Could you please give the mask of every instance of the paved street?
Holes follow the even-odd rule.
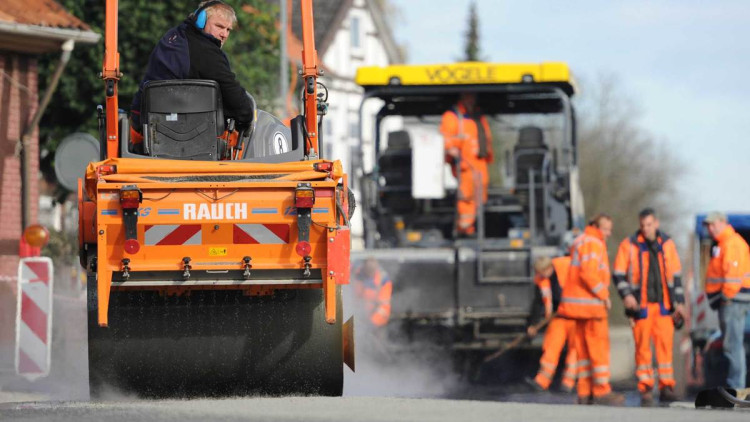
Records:
[[[750,412],[736,411],[698,410],[680,407],[643,409],[639,408],[609,408],[605,407],[471,401],[369,397],[323,398],[310,397],[289,397],[285,398],[252,398],[217,400],[169,401],[118,401],[98,403],[80,402],[43,402],[9,403],[0,405],[0,420],[7,421],[148,421],[204,421],[208,420],[239,421],[255,420],[262,421],[491,421],[516,421],[553,420],[557,422],[572,421],[578,422],[611,420],[670,421],[747,421],[750,416]]]

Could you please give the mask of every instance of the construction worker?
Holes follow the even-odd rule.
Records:
[[[356,295],[364,301],[364,306],[369,322],[375,327],[382,327],[386,325],[390,317],[391,309],[392,282],[386,272],[381,269],[376,259],[371,257],[354,270],[355,291]]]
[[[723,353],[728,362],[728,371],[726,385],[731,388],[740,389],[745,388],[747,368],[743,343],[746,317],[750,309],[750,251],[747,243],[733,228],[728,222],[726,215],[720,212],[711,212],[704,221],[710,234],[719,243],[714,249],[707,273],[706,284],[706,291],[711,307],[718,310],[723,340]]]
[[[253,120],[253,110],[251,102],[244,88],[240,85],[231,69],[227,56],[221,49],[237,21],[235,13],[231,6],[221,1],[213,0],[201,2],[196,10],[182,23],[166,32],[152,52],[144,76],[134,97],[131,107],[131,142],[136,152],[142,149],[142,123],[140,118],[142,93],[145,84],[149,81],[179,79],[206,79],[218,82],[222,96],[224,116],[234,119],[238,128],[248,127]]]
[[[660,402],[669,402],[677,400],[674,390],[675,383],[672,357],[674,330],[673,313],[682,318],[686,316],[684,308],[684,293],[681,281],[681,264],[674,241],[665,233],[659,230],[659,221],[654,210],[647,207],[639,213],[640,229],[631,236],[626,238],[620,243],[614,266],[614,278],[618,292],[622,298],[627,313],[631,320],[635,344],[636,373],[642,406],[653,406],[654,371],[652,367],[653,356],[651,348],[653,341],[658,367]]]
[[[544,318],[549,320],[542,347],[543,353],[539,365],[539,370],[536,376],[531,382],[533,388],[540,391],[549,389],[563,348],[567,345],[566,368],[563,374],[562,383],[562,389],[567,392],[572,392],[575,384],[577,359],[573,347],[576,325],[575,320],[560,317],[555,314],[559,305],[561,294],[569,273],[571,259],[567,256],[551,259],[545,256],[538,258],[535,262],[535,283],[539,291],[544,311]],[[530,324],[527,330],[528,337],[534,337],[537,333],[536,327]]]
[[[453,165],[453,174],[459,179],[459,196],[457,206],[458,215],[457,230],[460,235],[470,236],[475,234],[476,230],[475,224],[480,200],[483,204],[487,199],[487,192],[489,181],[488,166],[493,160],[492,138],[489,125],[485,117],[481,115],[475,94],[466,93],[461,95],[459,101],[453,109],[445,112],[442,117],[440,131],[444,138],[447,160]]]
[[[610,273],[606,242],[612,231],[612,220],[608,215],[599,214],[590,221],[583,234],[576,238],[571,249],[571,260],[569,276],[562,293],[558,314],[563,317],[575,320],[575,349],[577,357],[577,391],[579,404],[592,404],[623,405],[625,396],[612,392],[610,382],[608,319],[608,311],[611,307],[608,286],[610,282]]]

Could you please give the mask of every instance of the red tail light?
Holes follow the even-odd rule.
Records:
[[[333,163],[331,162],[320,162],[322,163],[318,163],[314,164],[314,169],[317,171],[324,171],[329,172],[333,170]]]
[[[295,208],[313,208],[315,201],[315,192],[309,183],[300,183],[295,191]]]
[[[137,209],[142,201],[142,194],[136,185],[126,185],[121,189],[120,194],[120,204],[123,209]]]
[[[97,168],[97,173],[99,177],[106,175],[113,174],[117,173],[116,172],[116,166],[114,165],[102,165]]]

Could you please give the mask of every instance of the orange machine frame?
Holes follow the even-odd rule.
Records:
[[[79,241],[81,247],[93,243],[97,243],[98,309],[98,324],[107,327],[110,290],[133,287],[112,286],[112,272],[120,271],[122,258],[132,258],[133,271],[175,270],[179,263],[166,263],[161,254],[171,255],[180,254],[179,247],[149,248],[130,254],[121,247],[124,233],[123,222],[117,216],[117,195],[125,184],[136,184],[144,192],[143,205],[154,204],[164,194],[164,202],[174,207],[185,201],[198,202],[213,194],[213,203],[219,203],[221,195],[236,195],[248,206],[268,206],[281,210],[289,208],[298,182],[309,182],[316,191],[325,192],[327,196],[320,198],[320,205],[327,210],[325,215],[315,215],[310,235],[313,250],[308,255],[313,258],[313,268],[321,270],[321,282],[314,284],[290,284],[209,286],[203,284],[198,288],[241,288],[252,294],[261,294],[277,288],[323,288],[325,301],[325,318],[328,323],[336,322],[336,285],[348,283],[349,227],[339,224],[348,212],[346,177],[339,162],[316,160],[276,164],[233,162],[191,162],[187,168],[184,161],[160,160],[158,167],[150,160],[119,158],[118,111],[119,53],[117,49],[118,0],[106,0],[105,54],[101,76],[105,83],[106,97],[106,161],[90,164],[84,182],[79,190],[79,207],[82,211]],[[306,130],[305,155],[311,157],[318,155],[318,112],[317,79],[320,75],[314,37],[313,0],[301,0],[303,39],[303,67]],[[289,245],[269,248],[258,253],[257,269],[279,269],[299,268],[299,259],[295,257]],[[154,181],[154,175],[178,177],[200,175],[222,176],[262,174],[268,176],[266,181],[244,182],[189,182],[171,183]],[[227,249],[232,250],[225,231],[232,222],[220,221],[205,223],[207,231],[218,230],[192,254],[197,260],[194,269],[206,269],[200,262],[207,260],[211,245],[228,243]],[[248,222],[292,223],[294,216],[283,212],[265,219],[251,217]],[[180,294],[190,288],[182,286],[145,286],[136,288],[156,289],[169,294]],[[181,220],[152,216],[148,224],[179,224]],[[138,227],[139,238],[143,239],[145,227]]]

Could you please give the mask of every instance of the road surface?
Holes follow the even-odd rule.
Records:
[[[288,397],[284,398],[250,398],[217,400],[117,401],[99,403],[83,402],[33,402],[0,404],[0,421],[104,421],[108,422],[155,421],[324,421],[426,421],[443,422],[466,421],[553,421],[557,422],[614,421],[621,420],[667,422],[680,421],[725,422],[750,420],[750,412],[738,410],[699,410],[687,408],[619,408],[529,403],[366,397],[323,398],[313,397]]]

